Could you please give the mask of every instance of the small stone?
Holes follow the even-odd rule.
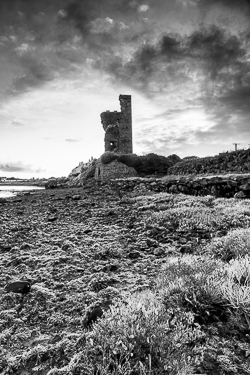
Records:
[[[141,257],[141,253],[140,252],[136,250],[132,250],[128,255],[129,258],[134,259]]]
[[[241,184],[240,189],[246,191],[250,191],[250,184],[248,183],[244,185],[242,185]]]
[[[70,241],[65,241],[62,246],[62,250],[65,251],[66,251],[74,246],[73,245]]]
[[[49,216],[48,219],[49,222],[53,222],[57,220],[58,219],[57,216]]]
[[[72,200],[80,200],[81,198],[81,196],[79,195],[74,195],[73,197],[72,195]]]
[[[181,246],[180,251],[181,254],[188,254],[192,253],[192,249],[191,245],[183,245],[185,246]]]
[[[88,228],[83,231],[84,234],[88,234],[92,232],[92,230]]]
[[[7,252],[11,250],[11,245],[7,244],[0,244],[0,251],[5,252]]]
[[[93,306],[93,305],[88,308],[84,321],[84,323],[83,323],[85,327],[88,327],[97,321],[98,318],[101,318],[104,312],[105,311],[109,309],[109,306],[113,303],[111,302],[113,301],[110,300],[100,303],[97,304]]]
[[[117,264],[109,264],[104,266],[100,269],[104,272],[114,272],[118,270],[119,269],[119,265]]]
[[[12,201],[16,203],[22,202],[22,199],[21,198],[17,198]]]
[[[169,193],[178,193],[178,189],[177,185],[172,185],[169,189]]]
[[[28,243],[23,243],[20,247],[21,250],[27,250],[31,249],[32,246]]]
[[[234,195],[234,198],[239,199],[247,198],[246,197],[246,196],[244,192],[242,191],[238,192]]]
[[[12,251],[13,253],[18,251],[21,249],[17,246],[13,246],[11,249],[11,253]]]
[[[23,262],[19,259],[17,258],[12,260],[8,263],[8,266],[16,267]]]
[[[112,216],[116,215],[114,211],[112,210],[111,210],[107,212],[106,215],[107,216]]]
[[[179,242],[182,244],[186,244],[187,240],[187,239],[183,237],[179,239]]]
[[[163,247],[159,247],[155,249],[154,248],[154,252],[153,250],[154,255],[159,256],[165,254],[165,251]]]

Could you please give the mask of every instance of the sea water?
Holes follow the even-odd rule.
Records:
[[[10,197],[14,197],[18,192],[24,191],[39,190],[44,189],[44,187],[31,186],[21,185],[17,186],[13,185],[0,185],[0,198],[4,197],[6,198]]]

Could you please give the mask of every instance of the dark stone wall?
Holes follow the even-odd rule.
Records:
[[[100,162],[99,161],[96,165],[95,174],[95,179],[98,180],[102,181],[109,180],[115,177],[117,178],[132,177],[137,176],[137,172],[136,171],[133,167],[129,167],[124,164],[119,162],[116,159],[108,164],[104,164]]]
[[[207,177],[198,177],[194,178],[182,177],[180,178],[176,177],[170,180],[166,178],[159,179],[153,178],[139,178],[141,177],[133,178],[111,179],[109,182],[113,188],[125,192],[165,192],[175,194],[182,194],[198,196],[205,196],[209,195],[217,197],[232,198],[236,198],[241,199],[250,198],[250,174],[246,175],[235,175],[229,176]]]

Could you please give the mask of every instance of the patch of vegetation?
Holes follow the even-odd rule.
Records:
[[[224,236],[220,238],[215,238],[209,243],[205,249],[206,252],[226,262],[241,256],[244,256],[250,253],[250,228],[243,229],[239,229],[231,230]],[[240,217],[237,219],[240,220]]]
[[[116,160],[130,167],[135,168],[139,175],[149,175],[157,173],[162,174],[167,174],[169,168],[174,165],[181,160],[177,155],[171,155],[167,157],[158,155],[153,153],[148,154],[143,156],[139,156],[135,154],[118,154],[111,152],[106,152],[101,156],[100,161],[105,164],[108,164],[113,161]]]

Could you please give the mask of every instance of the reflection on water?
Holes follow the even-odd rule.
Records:
[[[31,186],[19,185],[21,186],[7,185],[0,185],[0,198],[4,197],[6,198],[10,197],[14,197],[17,193],[18,192],[22,191],[39,190],[44,189],[44,187]]]
[[[3,197],[5,198],[12,197],[16,195],[17,194],[12,192],[6,191],[1,191],[0,189],[0,198],[4,198]]]

